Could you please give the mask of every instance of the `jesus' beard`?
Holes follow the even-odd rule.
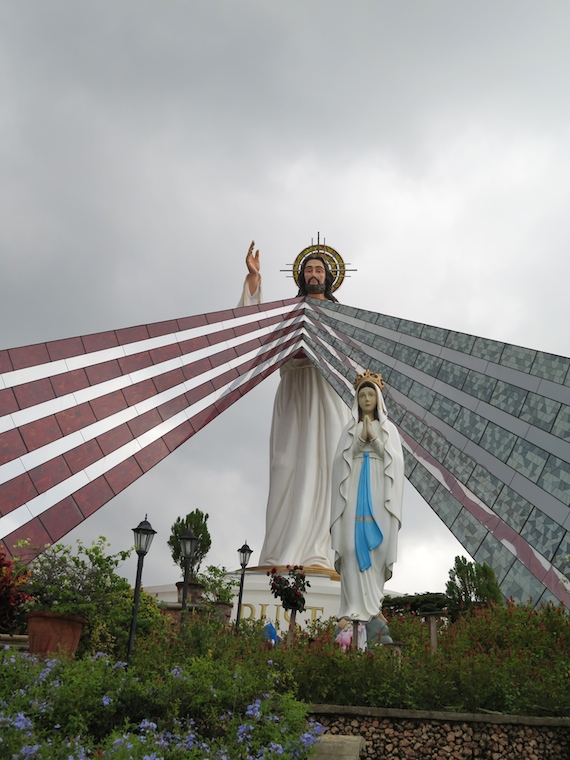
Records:
[[[325,293],[325,283],[308,283],[306,286],[306,290],[307,294],[313,295]]]

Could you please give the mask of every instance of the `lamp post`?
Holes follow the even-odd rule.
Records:
[[[246,567],[253,552],[246,541],[243,546],[238,550],[239,560],[241,568],[240,589],[239,588],[238,606],[236,620],[236,634],[238,633],[240,621],[245,572]]]
[[[145,519],[133,530],[135,541],[135,547],[138,557],[137,570],[135,586],[133,613],[127,655],[127,663],[130,663],[135,637],[140,597],[143,562],[145,556],[149,550],[156,532],[148,521],[145,514]]]
[[[188,585],[190,567],[193,563],[194,556],[198,547],[199,541],[189,526],[180,537],[181,555],[184,561],[184,571],[183,590],[181,614],[181,623],[180,630],[182,634],[184,628],[185,614],[187,605]]]

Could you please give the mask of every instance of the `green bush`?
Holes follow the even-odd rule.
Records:
[[[334,640],[335,621],[320,623],[297,635],[293,646],[272,646],[262,637],[263,623],[243,621],[239,634],[213,616],[189,614],[183,634],[160,611],[149,596],[141,607],[144,613],[130,668],[101,652],[81,655],[69,663],[54,657],[45,661],[6,649],[0,653],[0,757],[84,758],[88,751],[106,758],[202,758],[306,758],[316,730],[306,728],[307,704],[333,704],[430,710],[489,711],[515,714],[564,716],[570,714],[570,618],[563,607],[489,606],[459,617],[457,621],[438,620],[438,654],[431,655],[429,625],[420,614],[396,614],[389,621],[393,638],[405,643],[401,657],[388,647],[377,646],[366,652],[341,650]],[[114,613],[106,624],[117,648],[124,646],[118,630],[128,616],[130,598],[120,592]],[[90,643],[97,641],[93,630]]]
[[[158,674],[156,669],[126,668],[124,663],[114,663],[102,654],[69,661],[54,658],[43,661],[26,654],[5,650],[0,653],[0,666],[4,677],[0,681],[0,756],[18,758],[30,757],[54,760],[62,758],[83,758],[90,753],[106,758],[210,758],[245,760],[250,757],[302,759],[307,757],[319,731],[318,726],[307,724],[307,708],[288,693],[273,689],[274,678],[266,661],[264,669],[253,669],[244,663],[234,668],[230,661],[221,661],[212,657],[187,657],[184,663]]]

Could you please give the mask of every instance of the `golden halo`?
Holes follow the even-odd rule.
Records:
[[[336,291],[340,286],[344,280],[346,268],[343,260],[339,253],[330,246],[318,244],[309,246],[302,250],[297,256],[294,262],[292,269],[294,280],[299,288],[299,272],[305,260],[318,255],[322,256],[329,266],[333,277],[332,292]]]

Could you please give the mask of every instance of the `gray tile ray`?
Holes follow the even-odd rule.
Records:
[[[354,322],[352,333],[361,345],[359,361],[380,363],[389,370],[387,407],[409,438],[412,452],[407,454],[411,482],[425,495],[435,512],[453,529],[471,555],[496,567],[504,590],[519,599],[547,597],[561,593],[548,565],[567,568],[562,548],[570,529],[570,410],[569,359],[518,346],[380,314],[372,316],[347,307],[343,313]],[[421,463],[421,456],[430,456],[487,505],[511,534],[511,541],[523,541],[520,556],[516,560],[503,543],[487,529],[490,517],[470,512],[464,501],[460,502],[421,465],[412,466],[412,459]],[[342,311],[332,304],[325,311],[339,331],[344,333]],[[544,559],[539,563],[530,546]]]

